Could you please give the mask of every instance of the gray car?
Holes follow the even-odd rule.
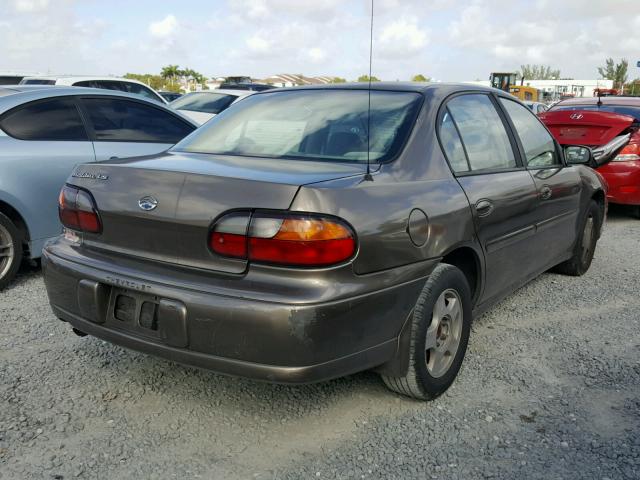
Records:
[[[311,87],[257,93],[225,111],[164,154],[140,159],[125,159],[78,166],[60,196],[60,212],[68,231],[45,248],[43,264],[46,286],[54,313],[82,335],[89,334],[127,347],[199,367],[273,382],[294,383],[315,382],[375,368],[394,392],[429,400],[445,391],[457,375],[465,354],[472,318],[549,268],[579,276],[589,268],[606,212],[605,190],[597,174],[584,164],[593,160],[588,149],[574,146],[563,151],[536,116],[525,106],[502,91],[467,85],[376,83],[371,92],[363,84]]]
[[[22,258],[39,259],[44,242],[60,234],[62,230],[58,217],[57,200],[60,190],[75,165],[121,157],[155,154],[166,150],[195,129],[195,123],[169,108],[136,96],[109,91],[75,87],[18,86],[14,87],[0,87],[0,289],[7,285],[18,269]]]

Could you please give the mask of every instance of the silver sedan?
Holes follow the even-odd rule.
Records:
[[[62,232],[57,211],[57,198],[62,186],[76,164],[160,153],[166,150],[197,128],[197,124],[174,110],[133,95],[112,91],[74,87],[28,86],[0,86],[0,289],[4,288],[15,274],[23,258],[39,259],[44,242]]]

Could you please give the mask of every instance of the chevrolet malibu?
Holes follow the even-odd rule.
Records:
[[[594,160],[589,149],[575,145],[562,150],[536,116],[525,106],[501,91],[464,85],[380,83],[370,91],[362,84],[260,92],[226,110],[164,154],[78,166],[60,194],[59,211],[66,233],[46,246],[44,253],[45,280],[53,311],[80,335],[89,334],[120,345],[198,367],[272,382],[297,383],[321,381],[368,369],[378,370],[389,389],[419,399],[432,399],[447,389],[455,379],[466,351],[472,318],[549,268],[579,276],[589,269],[606,213],[606,196],[598,174],[583,164]]]

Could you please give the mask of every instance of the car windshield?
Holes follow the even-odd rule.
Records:
[[[214,114],[218,114],[230,106],[237,98],[237,96],[218,93],[190,93],[172,102],[171,107],[180,110],[186,110]]]
[[[174,150],[205,153],[305,160],[321,160],[365,163],[368,148],[371,162],[381,162],[393,158],[404,143],[410,131],[422,98],[420,94],[412,92],[371,91],[371,110],[368,116],[369,95],[366,90],[339,90],[319,89],[286,91],[253,95],[216,117],[194,133],[175,146]],[[371,133],[370,140],[367,134],[369,125]]]
[[[568,105],[566,106],[558,106],[554,107],[549,111],[572,110],[603,111],[632,116],[638,122],[640,122],[640,107],[634,106],[612,105],[602,105],[599,107],[596,105]]]

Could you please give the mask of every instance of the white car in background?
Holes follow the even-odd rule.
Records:
[[[215,89],[188,93],[170,103],[171,107],[199,124],[203,124],[239,100],[256,92],[247,90]]]
[[[166,100],[153,89],[141,82],[130,79],[115,77],[75,76],[32,76],[23,78],[20,82],[20,85],[57,85],[83,87],[103,89],[119,91],[141,96],[149,100],[152,100],[163,104],[167,104]]]
[[[545,104],[539,102],[527,101],[522,102],[535,114],[537,115],[543,113],[547,111],[549,107]]]
[[[29,73],[17,71],[0,71],[0,85],[18,85],[22,79],[28,76],[33,76],[34,74],[33,72]]]

